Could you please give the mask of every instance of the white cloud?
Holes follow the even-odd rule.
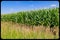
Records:
[[[13,11],[15,9],[11,8],[10,7],[10,11]]]
[[[45,9],[47,9],[47,7],[42,8]]]
[[[53,7],[57,7],[56,6],[55,4],[53,4],[49,6]]]

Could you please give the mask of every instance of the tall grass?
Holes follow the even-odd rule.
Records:
[[[21,24],[19,24],[17,25],[17,23],[12,24],[11,22],[1,22],[1,37],[2,39],[58,39],[59,37],[58,35],[59,35],[59,31],[58,30],[60,29],[57,26],[55,30],[57,31],[57,34],[55,36],[53,35],[54,34],[49,31],[49,28],[47,27],[47,31],[46,30],[44,30],[44,26],[42,27],[41,26],[36,26],[36,27],[35,26],[33,30],[30,29],[29,27],[24,25],[21,28]],[[28,27],[28,28],[27,27]],[[55,38],[54,37],[55,37]]]

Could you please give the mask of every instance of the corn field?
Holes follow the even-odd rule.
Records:
[[[48,39],[52,38],[53,39],[59,38],[58,34],[59,36],[59,27],[58,29],[59,25],[59,8],[50,8],[48,9],[44,9],[40,10],[39,8],[39,10],[35,10],[27,11],[20,12],[9,14],[2,14],[1,17],[1,36],[2,34],[1,38],[6,39],[18,39],[16,38],[21,39],[34,39],[32,38],[37,39]],[[50,25],[54,25],[55,29],[53,31],[55,32],[51,32],[50,29]],[[33,27],[33,31],[32,29]],[[32,27],[32,28],[31,29],[31,27]],[[46,28],[46,29],[45,30],[45,28]],[[55,36],[55,34],[56,34],[56,35]]]
[[[1,21],[10,21],[18,23],[20,23],[28,25],[39,25],[50,26],[52,23],[54,26],[58,26],[59,24],[59,9],[57,8],[52,8],[54,9],[49,8],[49,9],[36,10],[32,11],[28,11],[24,12],[25,11],[16,13],[10,14],[6,14],[1,16]]]

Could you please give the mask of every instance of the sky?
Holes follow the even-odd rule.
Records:
[[[18,12],[23,11],[30,10],[43,9],[44,7],[44,9],[56,7],[59,7],[59,2],[57,1],[2,1],[1,4],[1,14],[6,14]]]

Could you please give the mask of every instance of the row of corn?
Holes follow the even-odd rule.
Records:
[[[41,25],[48,26],[52,24],[55,26],[58,26],[59,24],[59,8],[48,8],[50,9],[45,9],[39,10],[41,9],[37,10],[32,11],[34,10],[28,11],[27,11],[23,12],[25,11],[16,13],[9,14],[1,15],[1,21],[10,21],[18,23],[20,23],[28,25]]]

